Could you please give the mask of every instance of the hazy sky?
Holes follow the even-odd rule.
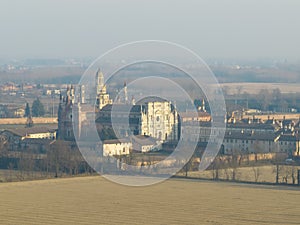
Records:
[[[159,39],[179,43],[193,50],[203,57],[224,58],[246,58],[250,59],[263,58],[285,58],[289,60],[300,60],[300,0],[294,0],[193,0],[108,0],[0,0],[0,57],[18,58],[23,57],[96,57],[113,47],[127,42],[146,39]]]

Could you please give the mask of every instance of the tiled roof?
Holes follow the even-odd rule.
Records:
[[[89,104],[81,104],[80,107],[81,107],[81,111],[84,112],[95,112],[96,111],[94,106],[93,106]]]
[[[5,132],[9,132],[21,137],[23,137],[30,134],[45,133],[51,132],[55,132],[56,129],[55,128],[43,127],[30,127],[28,128],[23,128],[9,129],[2,131]]]
[[[27,139],[22,140],[22,143],[27,144],[37,144],[48,145],[52,142],[54,141],[50,139],[29,139],[25,138]]]
[[[135,136],[131,136],[133,142],[134,142],[141,145],[156,145],[156,144],[158,140],[152,137],[148,136],[141,135],[137,135]]]
[[[251,140],[260,140],[273,141],[279,136],[273,133],[263,133],[248,132],[230,131],[226,131],[224,139],[234,139]]]
[[[288,135],[284,134],[279,137],[279,141],[295,141],[299,140],[299,136],[298,135],[294,135],[290,134]]]
[[[107,140],[104,140],[103,143],[106,144],[114,144],[127,143],[131,143],[129,139],[111,139]]]
[[[227,124],[226,126],[227,128],[246,129],[255,129],[272,130],[277,130],[275,129],[280,128],[275,124],[271,124],[257,123],[253,123],[249,124],[245,123],[236,123],[232,124]]]
[[[143,106],[139,105],[134,105],[118,104],[109,104],[105,106],[100,110],[100,114],[102,112],[107,112],[111,113],[112,110],[119,112],[129,112],[127,111],[134,112],[139,112],[141,111],[141,107]]]
[[[180,112],[180,116],[184,118],[197,117],[209,117],[210,115],[209,113],[205,112],[194,112],[191,111],[187,112]]]

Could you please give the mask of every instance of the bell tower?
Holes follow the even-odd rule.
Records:
[[[105,105],[110,104],[112,104],[112,100],[110,98],[108,92],[107,94],[106,86],[104,83],[104,77],[102,71],[99,69],[98,68],[96,75],[96,91],[97,95],[96,104],[98,109],[102,109]]]

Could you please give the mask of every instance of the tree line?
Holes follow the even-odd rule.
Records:
[[[33,101],[31,108],[30,107],[29,103],[28,102],[26,103],[24,117],[28,117],[32,116],[35,117],[40,117],[45,115],[45,110],[44,106],[38,97],[37,99]]]
[[[22,147],[10,152],[8,144],[4,141],[0,141],[0,162],[2,173],[0,171],[0,182],[7,181],[27,180],[45,178],[69,176],[72,176],[80,174],[89,173],[89,174],[94,172],[85,161],[82,156],[75,143],[60,141],[55,141],[47,147],[44,152],[44,149],[38,150],[34,150],[27,147]]]

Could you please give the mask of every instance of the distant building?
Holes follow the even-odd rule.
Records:
[[[66,96],[60,95],[60,101],[58,111],[58,139],[62,140],[73,141],[75,140],[75,134],[79,137],[85,136],[82,132],[84,128],[83,124],[89,121],[89,115],[95,114],[95,111],[101,109],[108,104],[112,104],[112,100],[109,98],[109,94],[106,93],[106,87],[104,84],[104,79],[103,74],[99,69],[96,74],[96,91],[97,95],[96,100],[96,105],[94,108],[91,104],[87,104],[85,93],[85,86],[80,84],[79,88],[79,96],[75,96],[75,87],[72,85],[67,87]]]
[[[135,105],[115,104],[113,105],[109,104],[102,108],[99,112],[96,122],[102,125],[103,129],[112,129],[112,121],[119,128],[118,132],[121,137],[126,137],[130,135],[146,135],[157,139],[162,142],[170,140],[178,140],[179,136],[179,132],[178,115],[176,110],[173,105],[169,102],[165,100],[158,98],[147,98],[143,101]],[[111,111],[114,110],[114,113]]]
[[[100,110],[105,106],[109,104],[112,104],[112,100],[110,98],[108,93],[107,92],[106,85],[104,83],[104,77],[102,72],[99,68],[96,74],[97,91],[96,89],[97,96],[96,103],[99,110],[100,108]]]
[[[280,130],[281,129],[280,125],[276,124],[257,123],[251,123],[239,122],[235,122],[237,123],[227,124],[226,125],[226,129],[229,131],[236,131],[240,132],[244,131],[246,132],[250,132],[254,131],[256,133],[274,133]]]
[[[27,128],[23,128],[7,129],[5,130],[0,134],[5,136],[9,139],[7,140],[12,140],[16,141],[27,139],[55,139],[56,137],[56,129],[50,129],[46,127],[31,127]]]
[[[50,89],[48,89],[44,91],[44,94],[47,95],[52,95],[52,90]]]
[[[300,156],[300,138],[299,134],[294,134],[294,133],[292,134],[284,134],[280,135],[279,139],[278,140],[280,146],[280,150],[283,152],[288,153],[289,157],[296,156]]]
[[[67,88],[66,96],[60,96],[60,101],[58,111],[58,131],[57,138],[61,140],[67,140],[72,141],[70,140],[75,140],[74,136],[72,120],[73,116],[73,112],[72,111],[73,107],[77,107],[79,110],[80,106],[81,105],[75,104],[74,105],[75,99],[75,91],[73,86]]]
[[[132,144],[130,140],[128,139],[114,139],[110,140],[105,140],[103,143],[103,156],[110,156],[123,155],[127,155],[131,152],[132,148]]]
[[[278,152],[281,150],[280,149],[277,143],[280,136],[273,133],[263,133],[265,134],[260,133],[244,131],[240,132],[236,131],[227,131],[224,138],[223,143],[223,153],[228,154],[234,153],[236,151],[240,151],[246,153],[261,153]]]
[[[139,135],[135,136],[133,136],[132,135],[131,140],[133,144],[133,151],[145,153],[145,152],[149,152],[160,148],[160,144],[159,140],[156,139],[149,136]]]
[[[24,116],[25,111],[24,106],[20,106],[13,104],[1,104],[0,107],[0,118],[19,118]]]
[[[113,115],[117,117],[117,123],[119,131],[119,137],[124,138],[133,135],[148,135],[161,141],[176,140],[179,138],[178,115],[174,106],[168,101],[158,98],[147,98],[137,104],[133,104],[133,102],[128,102],[126,82],[124,85],[124,101],[117,104],[112,104],[112,101],[106,91],[103,74],[99,69],[96,74],[96,105],[93,107],[85,101],[84,87],[79,87],[79,96],[75,97],[74,87],[72,86],[67,88],[66,96],[61,96],[60,99],[58,114],[58,139],[71,141],[76,139],[75,138],[74,134],[81,138],[85,138],[88,132],[85,132],[85,123],[89,123],[89,114],[96,114],[96,121],[99,134],[104,130],[112,129],[112,110],[115,109]],[[103,139],[111,139],[115,137],[106,137]],[[129,129],[128,126],[128,112],[129,114]],[[74,131],[73,128],[73,121],[74,125]]]
[[[25,109],[20,107],[21,108],[17,108],[13,110],[14,114],[14,116],[20,118],[18,117],[23,117],[25,113]]]
[[[56,139],[56,129],[54,128],[42,127],[28,127],[30,128],[25,128],[7,129],[5,130],[1,133],[2,139],[5,139],[9,145],[10,150],[13,150],[22,146],[28,146],[28,143],[32,143],[33,141],[32,140],[48,140],[50,141]]]
[[[180,113],[180,117],[182,121],[182,122],[195,121],[206,121],[206,122],[211,120],[211,115],[209,113],[205,112],[197,111],[199,112],[184,112]]]

